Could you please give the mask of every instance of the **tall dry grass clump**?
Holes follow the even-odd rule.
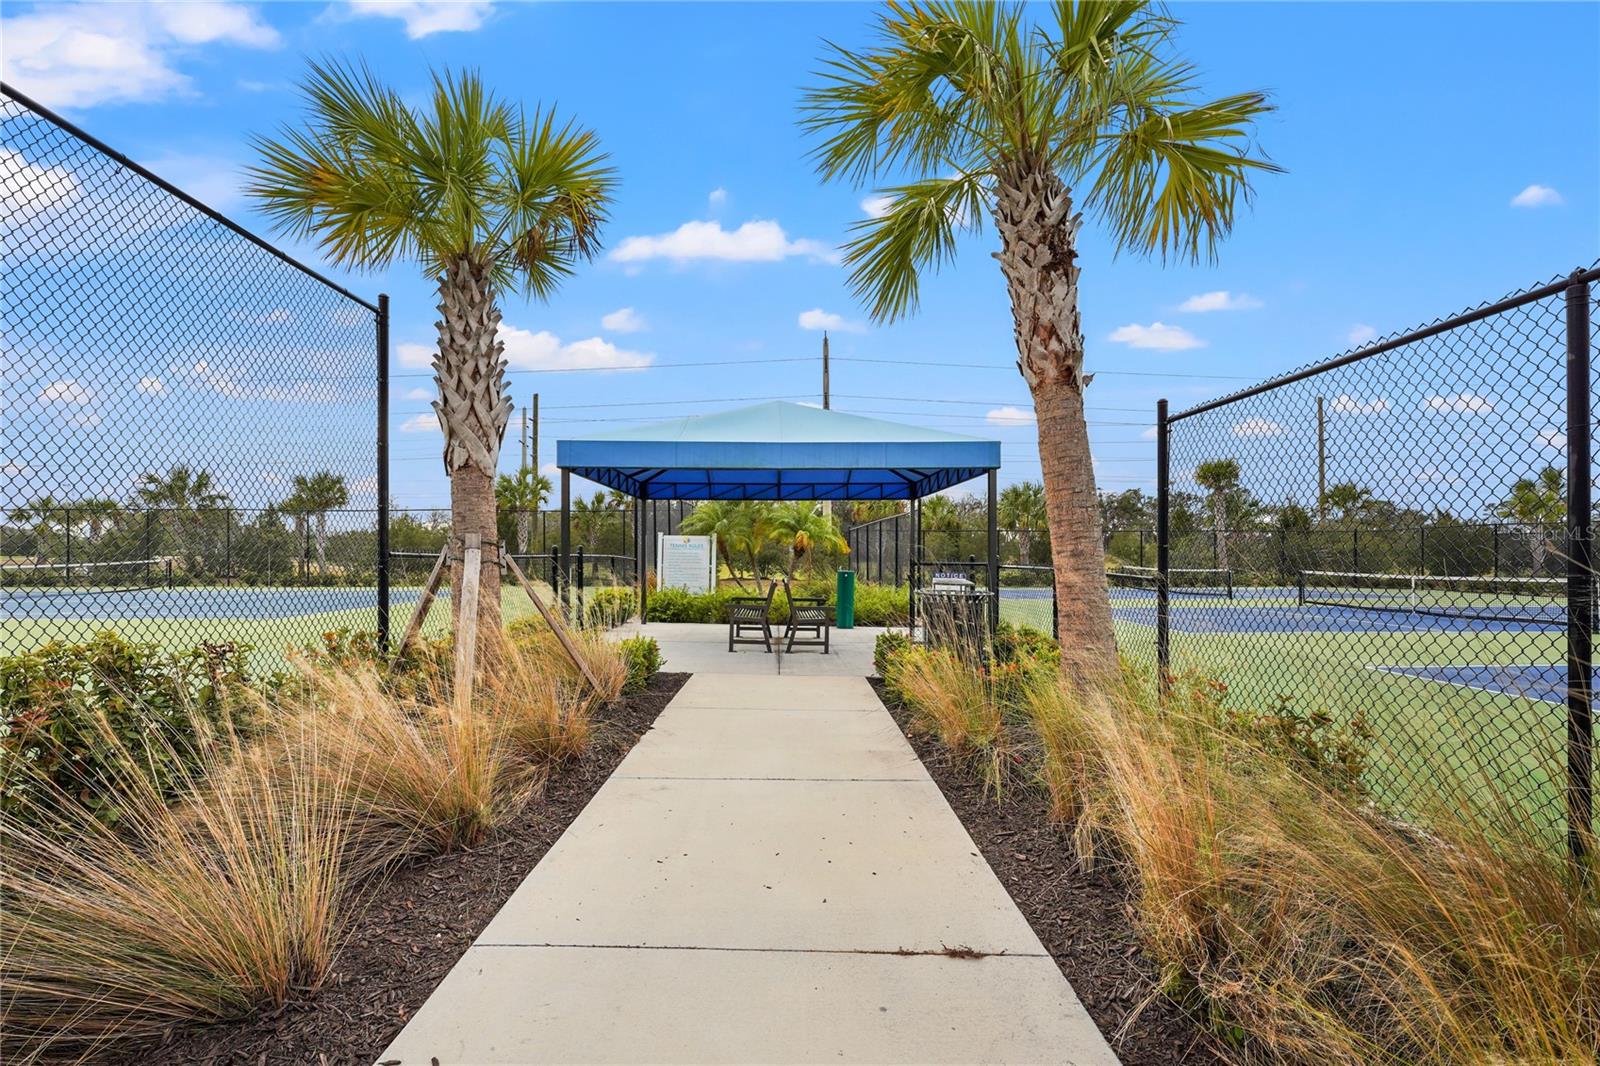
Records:
[[[595,692],[557,649],[564,669],[551,663],[543,641],[536,652],[521,644],[510,644],[493,674],[486,677],[478,695],[485,715],[492,721],[513,754],[539,768],[555,767],[581,756],[592,739],[594,710],[605,701],[603,692]],[[603,673],[608,657],[590,653],[585,660],[598,665]],[[621,682],[609,675],[605,680],[614,681],[620,693]]]
[[[349,816],[353,866],[363,874],[409,857],[475,846],[519,807],[531,792],[535,777],[528,764],[515,759],[504,731],[482,706],[465,706],[426,686],[414,696],[397,695],[374,668],[308,673],[304,696],[261,711],[272,722],[268,746],[280,749],[286,762],[313,766]]]
[[[962,660],[956,653],[941,649],[909,648],[895,655],[886,679],[896,694],[913,710],[913,726],[931,734],[955,757],[971,762],[991,789],[999,789],[1005,779],[1011,755],[1004,706],[988,676]]]
[[[1349,790],[1335,788],[1216,716],[1214,703],[1181,684],[1164,710],[1118,692],[1064,703],[1078,708],[1099,752],[1100,771],[1087,779],[1096,795],[1084,808],[1115,845],[1136,889],[1141,929],[1173,992],[1198,994],[1224,1028],[1242,1035],[1251,1057],[1305,1063],[1593,1063],[1600,1032],[1600,898],[1592,883],[1583,883],[1533,820],[1503,803],[1492,821],[1473,813],[1483,805],[1442,802],[1426,815],[1426,833],[1384,817]]]
[[[227,1018],[282,1004],[294,990],[317,987],[334,956],[348,871],[345,864],[348,824],[335,799],[344,782],[320,772],[314,742],[287,758],[263,758],[228,727],[205,735],[194,764],[158,784],[133,757],[118,759],[120,819],[114,829],[67,795],[52,795],[44,829],[13,818],[0,822],[0,897],[6,914],[0,952],[0,1025],[7,1062],[84,1055],[114,1041],[154,1036],[174,1023]],[[121,746],[108,724],[103,734],[106,745]]]

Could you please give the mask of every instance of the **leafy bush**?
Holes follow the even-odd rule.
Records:
[[[637,611],[637,599],[634,590],[621,587],[604,587],[587,594],[584,603],[584,625],[611,628],[628,620]]]
[[[249,648],[238,644],[205,644],[187,653],[171,653],[151,644],[132,643],[107,630],[81,645],[54,641],[35,651],[0,659],[0,812],[9,817],[40,817],[48,795],[68,796],[108,824],[116,824],[122,811],[118,788],[130,758],[145,768],[156,789],[168,792],[196,762],[198,742],[245,708],[237,697],[249,685],[244,666]]]
[[[623,693],[636,693],[644,690],[653,676],[659,671],[663,659],[656,639],[645,636],[636,636],[621,641],[620,646],[627,660],[627,676],[623,689]]]
[[[649,621],[727,624],[728,603],[733,597],[754,595],[754,591],[725,586],[713,593],[695,594],[679,589],[665,589],[651,593],[647,608]],[[862,626],[906,625],[909,617],[909,588],[866,583],[857,583],[855,623]],[[821,598],[830,605],[836,605],[836,584],[832,577],[814,577],[796,581],[793,586],[796,597]],[[789,612],[787,598],[781,585],[773,597],[769,617],[775,623],[786,622]]]
[[[873,662],[880,677],[888,678],[890,671],[890,660],[896,655],[911,647],[911,639],[907,632],[890,630],[877,635],[875,640]]]

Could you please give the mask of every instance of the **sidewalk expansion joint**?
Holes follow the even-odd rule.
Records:
[[[909,948],[881,949],[779,948],[738,946],[632,944],[597,944],[538,942],[474,943],[473,948],[514,948],[639,951],[680,951],[779,954],[889,956],[908,957],[942,957],[967,960],[977,960],[989,958],[1052,958],[1047,952],[980,951],[964,945],[943,945],[938,949],[913,949]]]
[[[617,778],[623,780],[654,781],[743,781],[853,783],[921,783],[928,779],[921,777],[888,778],[874,777],[793,777],[771,776],[701,776],[679,775],[629,775],[613,774]]]

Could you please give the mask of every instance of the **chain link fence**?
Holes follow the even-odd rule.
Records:
[[[1590,269],[1184,412],[1158,415],[1158,517],[1153,560],[1112,572],[1113,612],[1126,653],[1151,657],[1163,672],[1194,670],[1226,683],[1228,701],[1257,710],[1284,707],[1303,716],[1321,713],[1370,731],[1372,753],[1364,773],[1375,798],[1401,813],[1419,814],[1438,801],[1517,805],[1582,851],[1591,821],[1590,643],[1593,626],[1590,320],[1600,270]],[[1121,532],[1122,555],[1139,548]]]
[[[182,650],[203,642],[252,644],[269,667],[283,650],[334,628],[383,629],[380,515],[385,513],[381,415],[387,311],[334,285],[6,86],[0,94],[0,231],[3,458],[0,470],[0,654],[20,653],[52,640],[80,641],[103,629]]]

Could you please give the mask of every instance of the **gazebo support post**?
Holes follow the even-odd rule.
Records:
[[[560,561],[558,572],[559,587],[555,590],[558,603],[564,613],[569,610],[568,599],[568,590],[571,585],[571,563],[571,501],[570,497],[571,481],[570,470],[561,469]]]
[[[989,592],[989,627],[991,636],[997,632],[999,620],[999,537],[997,519],[998,489],[998,471],[992,468],[987,474],[987,526],[988,538],[987,545],[988,557],[987,580]]]
[[[910,531],[908,570],[908,637],[914,641],[916,628],[916,601],[919,576],[920,548],[920,514],[919,501],[916,496],[912,496],[909,503]]]
[[[638,594],[639,619],[641,627],[645,624],[647,617],[647,595],[646,563],[647,555],[644,539],[645,524],[643,507],[645,501],[641,498],[635,498],[635,563]]]

